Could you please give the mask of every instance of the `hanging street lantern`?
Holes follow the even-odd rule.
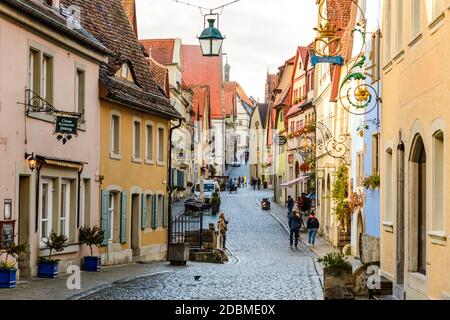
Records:
[[[221,55],[220,54],[223,42],[225,38],[221,33],[214,25],[216,19],[211,18],[207,19],[209,26],[202,33],[198,38],[201,46],[203,56],[212,57]],[[205,18],[206,20],[206,15]]]

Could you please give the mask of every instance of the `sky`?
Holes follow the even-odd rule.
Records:
[[[297,46],[305,46],[312,42],[315,36],[314,28],[317,22],[317,13],[316,0],[242,0],[224,8],[220,18],[220,24],[219,29],[226,38],[223,45],[223,52],[227,54],[228,60],[231,67],[231,81],[238,81],[249,96],[264,102],[264,91],[267,71],[275,74],[284,62],[295,55]],[[197,36],[204,30],[203,19],[200,9],[184,5],[171,0],[136,0],[139,39],[162,38],[181,38],[184,44],[198,44]],[[228,0],[182,0],[192,4],[210,8],[219,6],[232,1]]]

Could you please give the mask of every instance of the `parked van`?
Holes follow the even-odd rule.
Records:
[[[219,196],[220,199],[220,187],[218,182],[213,180],[206,180],[202,183],[204,183],[204,191],[205,201],[208,202],[210,201],[214,192],[218,192]],[[194,193],[197,198],[200,198],[201,194],[200,189],[200,185],[198,182],[195,187],[195,189]]]

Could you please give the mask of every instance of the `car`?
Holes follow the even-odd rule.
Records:
[[[217,192],[219,195],[219,200],[220,198],[220,187],[218,182],[213,180],[204,180],[203,184],[204,186],[204,193],[205,201],[208,202],[210,201],[214,192]],[[195,187],[194,193],[197,198],[200,198],[201,194],[200,189],[200,183],[197,183]]]
[[[240,162],[236,161],[233,161],[231,164],[232,167],[240,167],[241,166]]]

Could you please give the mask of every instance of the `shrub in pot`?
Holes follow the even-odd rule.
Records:
[[[58,275],[58,271],[59,259],[52,259],[53,252],[58,253],[63,251],[66,243],[68,239],[66,235],[59,235],[53,231],[44,243],[49,250],[49,257],[39,257],[38,272],[38,277],[43,278],[54,278]]]
[[[83,257],[83,270],[87,271],[96,272],[100,271],[101,263],[101,258],[93,255],[93,246],[101,247],[104,240],[104,230],[103,230],[97,226],[91,227],[87,226],[83,226],[85,227],[80,228],[79,235],[79,241],[80,245],[85,245],[89,247],[91,255]]]
[[[217,214],[219,212],[220,208],[220,201],[219,194],[216,192],[214,192],[212,196],[211,202],[212,208],[212,214]]]
[[[18,245],[13,242],[6,245],[3,249],[6,254],[6,258],[0,265],[0,288],[16,288],[16,276],[17,270],[14,263],[8,261],[9,257],[14,257],[12,258],[18,259],[19,255],[27,252],[28,244],[24,244]]]
[[[354,299],[354,283],[352,265],[347,261],[347,257],[344,256],[342,252],[334,252],[328,254],[322,258],[316,260],[323,265],[324,287],[324,298],[327,300],[335,300]]]

